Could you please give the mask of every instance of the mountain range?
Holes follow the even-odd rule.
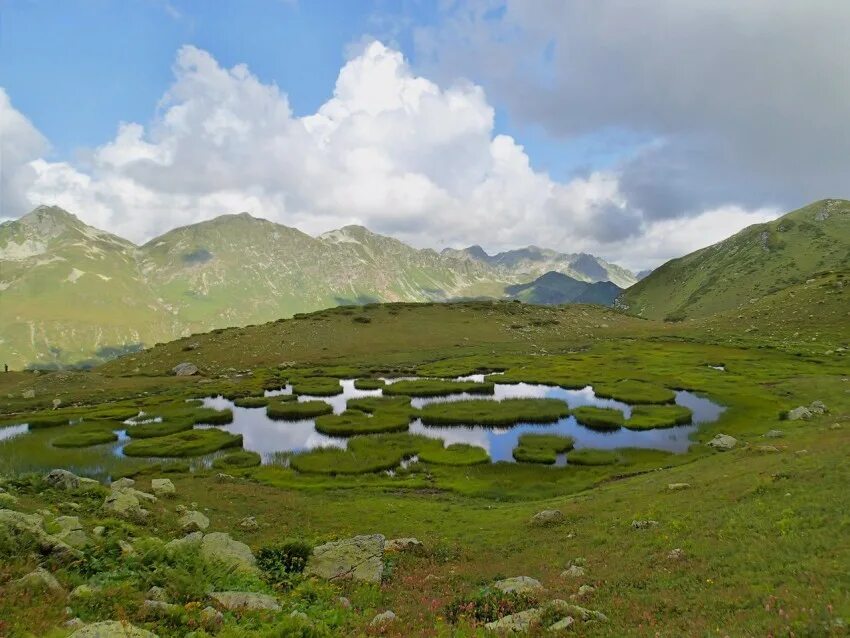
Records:
[[[538,303],[564,303],[589,300],[610,304],[622,288],[636,281],[631,272],[588,254],[564,254],[534,247],[489,256],[479,247],[445,251],[421,250],[358,226],[349,226],[314,237],[295,229],[241,213],[171,230],[141,246],[92,227],[60,208],[41,206],[21,218],[0,224],[0,359],[14,367],[94,363],[132,349],[218,327],[259,323],[331,306],[384,301],[438,301],[474,297],[513,297]],[[607,294],[598,294],[599,283],[604,281]],[[552,287],[553,274],[559,285]]]

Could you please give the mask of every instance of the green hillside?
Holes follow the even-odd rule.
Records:
[[[584,303],[597,304],[611,306],[623,290],[611,281],[588,282],[580,281],[558,272],[549,272],[526,284],[517,284],[505,287],[505,293],[510,297],[527,303],[549,305],[555,305],[573,303]]]
[[[816,202],[768,223],[751,226],[723,241],[665,264],[625,291],[618,302],[618,306],[641,317],[675,319],[706,316],[719,312],[745,308],[756,300],[794,284],[805,282],[817,273],[845,269],[850,261],[850,200],[827,199]]]

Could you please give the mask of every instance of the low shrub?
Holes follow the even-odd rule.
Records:
[[[266,580],[275,587],[288,586],[292,581],[293,575],[302,574],[312,550],[311,545],[301,540],[288,540],[283,542],[260,548],[256,554],[257,564]]]
[[[464,621],[476,623],[489,623],[509,615],[529,609],[537,606],[539,601],[537,595],[529,592],[503,592],[497,589],[485,588],[470,596],[456,598],[446,606],[445,613],[447,620],[453,624]]]

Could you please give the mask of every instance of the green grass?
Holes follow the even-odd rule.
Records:
[[[672,403],[675,399],[675,393],[667,388],[645,381],[626,379],[611,383],[594,384],[593,388],[596,395],[601,398],[609,398],[629,404],[659,404]]]
[[[587,466],[597,466],[612,465],[621,462],[622,458],[620,454],[616,451],[588,448],[583,448],[570,451],[567,455],[567,460],[569,464]]]
[[[188,457],[205,455],[219,450],[234,447],[242,447],[242,435],[235,435],[213,428],[207,429],[195,429],[166,436],[140,440],[135,440],[127,444],[122,451],[128,456],[145,457]]]
[[[231,452],[215,459],[212,465],[214,469],[228,470],[233,469],[241,469],[248,468],[260,465],[262,460],[260,455],[251,451],[241,450],[239,451]]]
[[[322,415],[330,415],[333,411],[332,406],[325,402],[316,400],[312,401],[299,402],[295,401],[275,402],[271,402],[266,409],[267,416],[272,419],[294,421],[315,418]]]
[[[564,401],[556,399],[506,399],[501,401],[481,400],[472,400],[430,404],[423,407],[420,411],[422,422],[427,425],[456,425],[475,424],[491,426],[508,426],[523,422],[534,423],[548,423],[555,422],[569,414],[568,406]]]
[[[430,397],[445,396],[452,394],[466,393],[475,394],[492,394],[494,390],[494,384],[486,382],[482,383],[469,381],[449,381],[437,379],[418,379],[416,380],[404,380],[386,385],[383,391],[385,395],[390,396]]]
[[[331,475],[362,474],[379,472],[393,469],[399,465],[405,456],[396,450],[376,450],[370,453],[356,453],[352,451],[333,448],[321,448],[293,455],[290,460],[290,466],[299,472]]]
[[[72,426],[70,431],[59,436],[52,440],[52,445],[61,448],[73,448],[86,447],[115,441],[119,438],[113,430],[104,427],[88,428],[82,425]],[[115,427],[121,427],[116,422]]]
[[[191,416],[194,424],[217,425],[226,425],[233,422],[233,413],[231,409],[217,410],[210,408],[202,408],[194,410]]]
[[[338,378],[324,377],[307,377],[302,379],[293,380],[293,392],[298,395],[323,396],[333,396],[341,394],[343,390]]]
[[[419,452],[418,457],[421,462],[440,465],[459,466],[464,466],[475,465],[489,462],[490,458],[486,450],[478,446],[461,443],[456,443],[445,447],[430,447],[423,449]]]
[[[554,464],[557,459],[557,455],[572,450],[574,443],[574,438],[567,436],[549,434],[527,433],[519,437],[517,447],[513,450],[512,455],[516,461],[524,463]]]
[[[268,397],[260,397],[252,396],[250,397],[245,397],[234,400],[234,406],[242,408],[260,408],[265,407],[269,404],[270,400]]]
[[[692,412],[688,407],[677,405],[634,406],[630,417],[625,423],[625,427],[634,430],[644,430],[656,428],[667,428],[691,423],[692,417]]]
[[[185,418],[183,419],[171,420],[159,422],[144,423],[136,425],[127,426],[126,431],[128,436],[135,439],[139,439],[154,438],[174,434],[193,429],[194,423],[189,419]]]
[[[378,397],[365,397],[348,399],[347,408],[364,412],[371,413],[382,411],[405,412],[411,414],[418,413],[411,405],[411,399],[407,396],[380,396]]]
[[[66,425],[70,422],[67,415],[58,415],[52,416],[48,415],[46,416],[40,416],[27,421],[28,425],[31,430],[55,427]]]
[[[400,432],[408,429],[410,418],[408,412],[396,412],[388,410],[378,410],[371,414],[355,410],[347,410],[340,415],[330,414],[316,417],[315,429],[319,432],[331,436],[342,436],[346,437],[361,434],[372,434],[388,432]]]
[[[611,431],[619,429],[623,426],[625,419],[622,411],[616,409],[591,406],[580,406],[571,410],[571,414],[576,418],[577,422],[591,429],[602,431]]]
[[[386,382],[382,379],[362,378],[364,379],[356,379],[354,383],[354,387],[359,390],[376,390],[384,388],[386,386]]]

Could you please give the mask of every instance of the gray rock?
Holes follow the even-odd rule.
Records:
[[[58,409],[62,404],[62,400],[58,398],[54,398],[52,401],[52,405],[54,410]]]
[[[305,612],[298,610],[293,610],[289,615],[290,619],[291,618],[297,619],[303,623],[311,623],[309,616]]]
[[[527,633],[533,625],[539,622],[543,615],[543,610],[539,608],[530,609],[505,616],[495,621],[486,624],[484,629],[496,633]]]
[[[129,541],[123,539],[119,539],[118,544],[121,551],[122,556],[133,556],[137,553],[134,547]]]
[[[377,614],[370,623],[370,627],[381,627],[394,622],[397,618],[396,614],[390,610]]]
[[[6,509],[0,509],[0,531],[5,532],[7,536],[18,537],[29,540],[37,545],[42,552],[47,553],[62,562],[70,562],[81,557],[80,552],[60,539],[46,532],[43,527],[43,518],[36,514],[26,514]]]
[[[210,523],[209,518],[202,513],[195,510],[190,510],[183,514],[178,521],[182,531],[187,532],[204,531],[209,527]]]
[[[168,602],[168,597],[166,591],[161,587],[156,586],[152,586],[147,593],[147,599],[149,600],[161,602]]]
[[[305,575],[318,577],[330,580],[353,580],[376,583],[381,583],[384,567],[383,559],[385,540],[384,535],[363,535],[324,544],[314,548],[305,568]]]
[[[561,578],[579,578],[585,576],[585,571],[584,567],[577,565],[572,565],[567,569],[560,573]]]
[[[717,434],[712,440],[707,443],[708,446],[719,451],[727,451],[733,449],[738,443],[737,439],[729,435],[723,434]]]
[[[668,560],[678,561],[684,559],[686,553],[680,548],[675,548],[669,552],[667,556]]]
[[[107,621],[87,625],[71,634],[70,638],[157,638],[157,635],[146,630],[138,628],[129,624],[116,621]]]
[[[593,594],[596,590],[596,588],[590,585],[584,585],[580,586],[577,593],[574,596],[575,598],[580,599],[586,598]]]
[[[111,482],[110,485],[110,489],[119,490],[127,488],[131,488],[135,486],[135,480],[128,477],[124,477]]]
[[[770,445],[760,445],[755,447],[755,451],[761,453],[766,454],[779,453],[780,449],[774,446]]]
[[[762,436],[765,438],[783,438],[785,435],[783,431],[776,429],[772,429],[767,432]]]
[[[86,491],[99,488],[100,484],[96,481],[92,479],[80,477],[64,469],[54,469],[47,474],[45,478],[48,484],[54,488],[69,491]]]
[[[182,612],[182,607],[178,605],[156,600],[144,600],[141,611],[146,618],[168,618],[177,616]]]
[[[37,592],[47,592],[56,596],[64,596],[66,592],[54,576],[49,572],[43,568],[39,567],[12,583],[16,589]]]
[[[173,540],[165,544],[165,549],[168,554],[178,554],[201,546],[203,539],[203,534],[200,532],[193,532],[181,538]]]
[[[171,372],[177,376],[190,376],[197,375],[199,371],[198,367],[194,364],[187,362],[183,362],[174,367]]]
[[[280,611],[281,607],[274,597],[264,594],[249,592],[224,591],[222,592],[214,592],[209,595],[210,599],[220,607],[228,611],[242,611],[263,610]]]
[[[814,414],[822,415],[828,412],[826,405],[820,400],[816,400],[811,403],[808,409]]]
[[[23,399],[34,399],[36,395],[35,396],[35,392],[33,389],[29,389],[24,391],[21,395]]]
[[[245,531],[256,531],[260,528],[259,524],[254,516],[249,516],[242,519],[238,524],[239,528]]]
[[[525,593],[538,592],[544,589],[542,585],[537,579],[526,576],[518,576],[497,581],[493,585],[494,588],[506,593]]]
[[[564,618],[553,624],[548,627],[548,631],[555,632],[561,632],[565,631],[570,630],[575,623],[574,617],[568,616]]]
[[[70,599],[75,600],[90,598],[100,593],[100,590],[88,584],[81,584],[73,589],[70,593]]]
[[[123,519],[139,523],[144,522],[148,515],[148,511],[142,508],[138,498],[133,494],[126,490],[112,490],[106,498],[102,508],[105,512]]]
[[[607,616],[601,612],[593,610],[559,599],[555,599],[547,603],[543,608],[553,615],[563,617],[569,616],[584,622],[589,622],[593,621],[600,622],[607,622]]]
[[[85,623],[78,617],[74,617],[67,620],[62,623],[62,627],[69,630],[77,630],[85,626]]]
[[[638,530],[646,529],[658,526],[658,522],[654,520],[633,520],[631,524],[631,528]]]
[[[790,410],[787,414],[787,418],[789,421],[800,420],[807,420],[811,419],[813,415],[811,411],[807,407],[801,406]]]
[[[544,510],[534,515],[530,520],[530,524],[534,526],[543,526],[541,527],[556,525],[563,523],[565,518],[562,512],[558,510]]]
[[[54,520],[54,524],[58,525],[61,531],[55,534],[55,536],[74,548],[80,549],[88,545],[90,541],[83,528],[78,517],[74,516],[59,516]]]
[[[222,613],[211,606],[206,606],[200,613],[200,623],[203,629],[210,632],[214,632],[221,628],[224,621],[224,617]]]
[[[399,538],[387,540],[384,548],[385,552],[396,552],[419,551],[423,548],[423,543],[415,538],[410,537],[406,538]]]
[[[166,478],[151,479],[151,492],[157,497],[173,497],[176,493],[176,489],[172,481]]]
[[[249,573],[257,573],[256,559],[247,544],[232,539],[227,533],[215,532],[204,536],[201,545],[201,556],[208,561],[219,562],[238,572]]]
[[[692,486],[688,483],[669,483],[668,486],[668,490],[673,491],[677,491],[689,489]]]

